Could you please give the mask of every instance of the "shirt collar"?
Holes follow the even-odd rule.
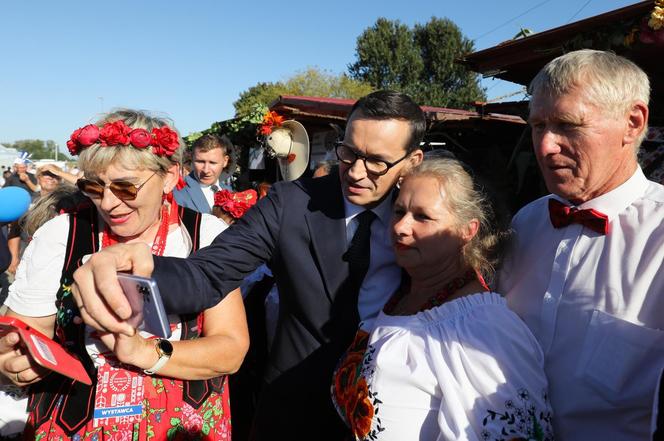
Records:
[[[392,209],[392,203],[394,199],[394,190],[391,191],[379,205],[371,209],[371,210],[380,220],[382,224],[388,226],[391,219]],[[348,222],[367,208],[353,204],[344,197],[344,203],[345,217]]]
[[[648,181],[640,167],[637,167],[635,173],[626,181],[614,189],[591,200],[584,202],[577,207],[580,209],[593,209],[598,211],[607,215],[610,220],[614,218],[637,199],[643,196],[648,186]],[[555,198],[569,204],[566,200],[554,195]]]

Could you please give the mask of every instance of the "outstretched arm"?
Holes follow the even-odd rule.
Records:
[[[201,249],[187,258],[162,257],[152,256],[147,246],[140,244],[122,244],[106,248],[97,253],[74,273],[75,285],[72,290],[86,323],[100,330],[133,335],[135,329],[125,322],[131,315],[131,308],[117,281],[117,271],[127,271],[141,276],[152,277],[156,280],[167,312],[176,314],[195,313],[209,308],[220,302],[226,294],[239,287],[242,280],[259,266],[270,260],[276,246],[282,207],[279,186],[248,211],[239,221],[219,235],[210,246]]]

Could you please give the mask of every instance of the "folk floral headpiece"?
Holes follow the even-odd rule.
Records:
[[[218,206],[231,215],[233,218],[238,219],[244,215],[248,209],[252,207],[257,201],[257,192],[252,189],[241,192],[233,193],[226,189],[215,192],[214,197],[214,206]]]
[[[267,136],[271,134],[274,128],[281,127],[284,121],[284,117],[280,115],[273,111],[268,111],[263,117],[262,122],[259,128],[259,134]]]
[[[101,146],[126,146],[131,145],[138,149],[144,149],[151,146],[154,154],[170,158],[180,145],[178,134],[168,126],[153,128],[151,132],[141,128],[132,128],[126,125],[124,121],[120,120],[105,123],[101,128],[93,124],[89,124],[74,131],[67,143],[68,150],[73,155],[77,155],[86,148],[98,142]]]

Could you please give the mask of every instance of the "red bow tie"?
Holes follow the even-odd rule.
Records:
[[[607,234],[609,229],[608,219],[607,215],[593,209],[579,209],[568,206],[555,199],[549,199],[549,211],[551,223],[556,228],[561,228],[569,225],[573,223],[577,223],[589,228],[601,234]]]

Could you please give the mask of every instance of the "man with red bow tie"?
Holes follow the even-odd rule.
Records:
[[[499,291],[506,293],[510,305],[526,322],[541,344],[549,380],[556,438],[564,440],[612,439],[623,440],[648,439],[655,387],[664,362],[664,270],[664,187],[646,179],[638,163],[636,154],[647,128],[650,88],[647,75],[633,63],[612,53],[590,50],[581,50],[564,55],[548,63],[531,82],[530,121],[535,155],[550,194],[521,209],[514,218],[515,243],[499,277]]]

